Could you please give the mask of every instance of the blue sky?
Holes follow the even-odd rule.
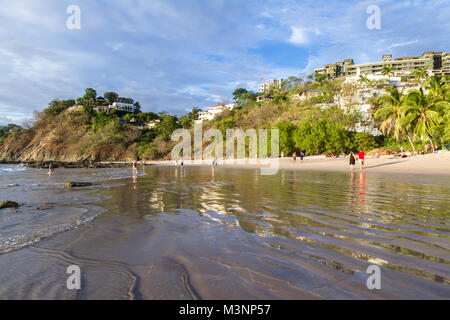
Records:
[[[308,0],[303,1],[277,0],[60,0],[0,0],[0,125],[12,122],[21,123],[31,117],[34,110],[41,111],[52,98],[78,98],[86,87],[95,88],[100,95],[109,90],[140,101],[144,111],[167,111],[177,114],[185,113],[195,106],[203,108],[230,97],[235,88],[241,87],[256,90],[260,77],[268,79],[313,72],[314,68],[346,58],[353,58],[357,63],[379,61],[383,53],[391,53],[395,56],[418,55],[427,50],[449,51],[450,35],[450,0],[364,1]],[[81,30],[68,30],[65,23],[69,16],[66,12],[68,5],[78,5],[81,10]],[[381,10],[381,30],[369,30],[365,24],[369,16],[366,11],[369,5],[378,5]]]

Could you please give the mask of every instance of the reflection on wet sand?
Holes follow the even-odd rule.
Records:
[[[0,297],[14,294],[7,290],[14,287],[16,296],[34,295],[44,298],[192,299],[290,299],[421,298],[448,298],[450,294],[450,231],[447,205],[450,198],[450,185],[443,179],[433,178],[432,182],[425,177],[415,181],[406,176],[398,176],[393,183],[392,176],[368,175],[364,172],[338,173],[299,172],[282,171],[276,176],[261,176],[258,170],[232,170],[221,168],[177,168],[146,167],[146,176],[121,181],[123,185],[112,187],[104,192],[108,199],[101,203],[108,211],[89,225],[40,243],[36,246],[12,253],[6,258],[0,257],[0,281],[5,284],[0,291]],[[59,271],[68,263],[77,264],[86,271],[83,284],[85,289],[75,295],[53,285],[66,279]],[[366,269],[371,263],[382,267],[382,291],[372,291],[366,288]],[[11,263],[22,267],[16,278],[6,266]],[[34,281],[31,277],[49,277],[43,282]]]

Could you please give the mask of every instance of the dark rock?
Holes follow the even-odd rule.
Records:
[[[18,208],[19,206],[19,204],[15,202],[7,200],[6,200],[0,203],[0,209],[11,208]]]
[[[94,185],[93,184],[89,182],[68,182],[63,185],[67,188],[86,187]]]

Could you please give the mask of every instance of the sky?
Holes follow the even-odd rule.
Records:
[[[309,74],[325,64],[352,58],[358,63],[381,61],[382,54],[389,53],[395,57],[419,55],[424,51],[450,51],[450,0],[362,1],[310,0],[102,0],[0,0],[0,124],[29,122],[34,111],[42,111],[53,98],[70,99],[82,96],[85,88],[94,88],[100,96],[107,91],[115,91],[123,97],[130,97],[140,102],[145,113],[165,111],[179,115],[189,112],[193,107],[204,108],[232,98],[232,92],[240,87],[256,91],[261,78],[270,79]],[[380,29],[368,28],[367,21],[373,13],[367,9],[374,4],[380,8]],[[73,22],[72,11],[66,12],[71,4],[80,8],[80,29],[67,28],[67,21]]]

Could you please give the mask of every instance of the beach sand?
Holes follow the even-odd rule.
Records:
[[[383,156],[378,159],[371,157],[366,157],[364,171],[368,173],[387,173],[410,174],[433,175],[450,175],[450,151],[445,153],[421,155],[404,158],[394,158],[394,156]],[[306,157],[303,162],[299,158],[294,162],[292,158],[285,158],[279,159],[279,170],[285,170],[313,171],[336,172],[350,172],[351,170],[348,164],[348,157],[334,158],[327,158],[323,156],[316,156],[314,157]],[[230,161],[219,161],[219,167],[247,168],[252,169],[267,168],[269,165],[263,161],[242,160]],[[184,166],[211,166],[212,159],[202,161],[185,161]],[[171,166],[175,165],[175,161],[149,161],[145,164]],[[352,170],[360,171],[358,162]]]

